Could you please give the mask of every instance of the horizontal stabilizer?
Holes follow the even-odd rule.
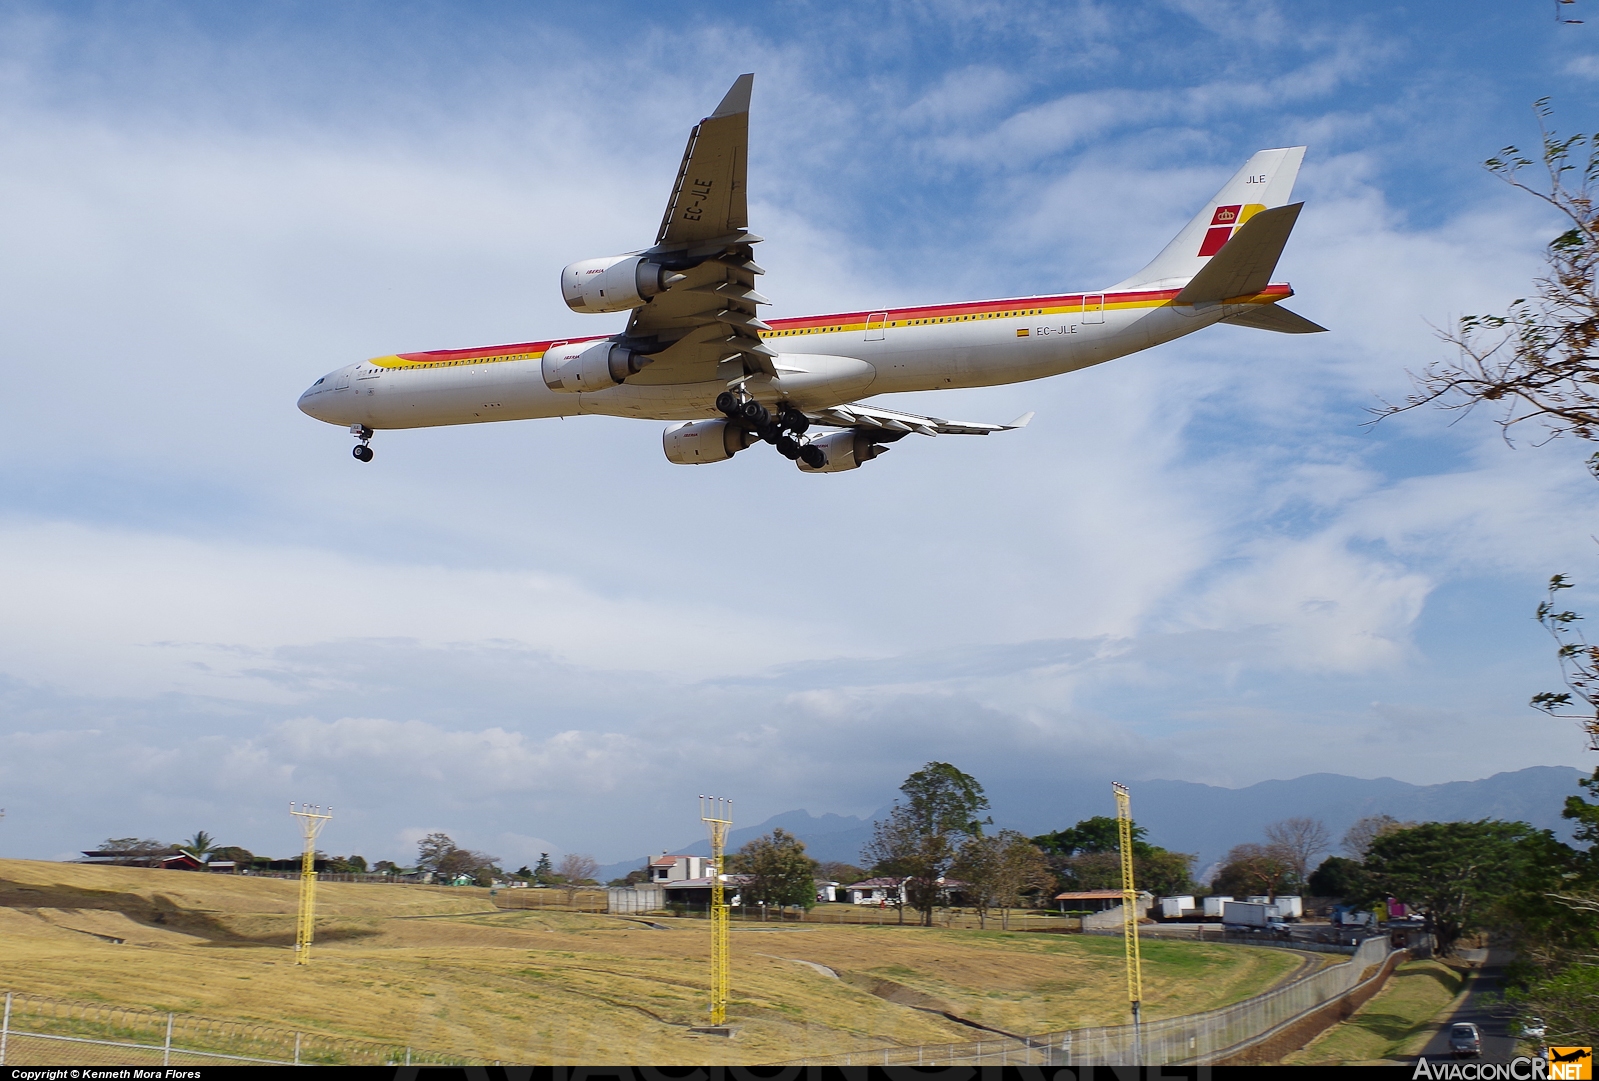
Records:
[[[1326,328],[1275,304],[1259,306],[1253,306],[1248,310],[1223,318],[1219,322],[1282,333],[1301,334],[1328,332]]]
[[[1231,298],[1257,294],[1266,288],[1304,203],[1295,203],[1256,213],[1234,234],[1182,290],[1173,302],[1179,304],[1201,304],[1218,303]]]

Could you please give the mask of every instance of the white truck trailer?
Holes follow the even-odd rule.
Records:
[[[1277,931],[1286,930],[1286,925],[1282,921],[1275,905],[1252,902],[1227,901],[1223,907],[1223,923],[1225,927],[1261,931]]]
[[[1224,904],[1234,901],[1232,897],[1218,895],[1203,898],[1203,915],[1207,918],[1221,918],[1224,913]]]
[[[1195,900],[1193,896],[1187,895],[1162,897],[1160,902],[1162,918],[1171,920],[1180,919],[1183,915],[1194,912],[1195,907]]]

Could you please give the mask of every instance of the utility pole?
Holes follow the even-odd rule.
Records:
[[[723,1028],[726,1023],[726,1010],[729,994],[730,956],[730,907],[725,901],[724,852],[732,821],[731,799],[701,795],[701,818],[707,827],[712,851],[710,919],[711,935],[711,1028]]]
[[[1134,1064],[1142,1065],[1140,1017],[1142,992],[1141,985],[1141,958],[1139,944],[1139,920],[1134,869],[1132,826],[1130,811],[1130,797],[1126,786],[1118,782],[1112,782],[1117,805],[1122,877],[1124,948],[1128,994],[1133,1020]]]
[[[309,953],[314,931],[315,886],[316,882],[315,859],[316,838],[331,816],[331,806],[325,810],[317,805],[300,805],[298,811],[291,801],[290,814],[301,820],[304,843],[295,950],[295,963],[299,965],[309,964]]]

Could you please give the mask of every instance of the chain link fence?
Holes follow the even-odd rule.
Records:
[[[992,1037],[964,1043],[889,1047],[803,1060],[806,1065],[1054,1065],[1058,1066],[1211,1064],[1257,1042],[1299,1018],[1378,979],[1392,949],[1387,936],[1365,940],[1347,962],[1324,967],[1304,977],[1240,1003],[1201,1013],[1131,1025],[1064,1030],[1030,1037]]]
[[[488,1065],[485,1061],[425,1049],[143,1009],[66,1001],[20,993],[6,993],[0,1027],[0,1066],[55,1066],[306,1065]]]

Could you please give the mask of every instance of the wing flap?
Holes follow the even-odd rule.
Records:
[[[944,435],[983,435],[1025,427],[1035,414],[1030,412],[1007,424],[954,421],[851,403],[844,405],[806,412],[806,416],[815,423],[827,426],[845,428],[870,428],[901,434],[916,433],[929,436]]]

